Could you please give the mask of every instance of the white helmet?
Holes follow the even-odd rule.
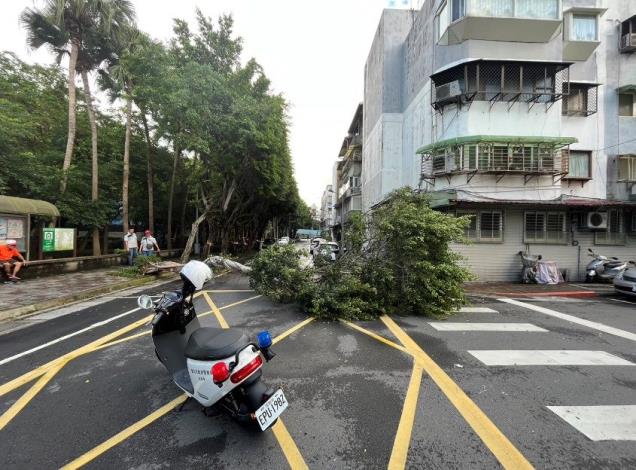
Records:
[[[212,271],[209,266],[202,262],[194,260],[192,260],[183,267],[180,273],[182,278],[187,279],[194,286],[197,291],[202,289],[203,285],[207,282],[212,279],[213,275]]]

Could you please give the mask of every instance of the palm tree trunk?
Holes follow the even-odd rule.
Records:
[[[172,176],[171,180],[169,198],[168,210],[167,225],[167,242],[168,250],[172,250],[172,220],[174,193],[178,163],[180,156],[180,151],[179,147],[177,143],[175,143],[175,152],[174,156]]]
[[[98,160],[97,137],[97,128],[93,103],[87,71],[82,69],[81,73],[86,99],[87,112],[89,119],[91,131],[91,136],[92,174],[91,199],[94,203],[98,198]],[[93,248],[93,256],[99,256],[101,253],[100,245],[99,230],[97,226],[92,228]]]
[[[130,147],[131,129],[132,107],[132,99],[128,96],[126,104],[126,123],[125,138],[123,162],[123,177],[122,194],[123,216],[123,232],[127,234],[129,222],[129,187],[130,159]]]
[[[66,189],[68,177],[68,171],[70,167],[73,153],[76,128],[76,88],[75,83],[76,67],[79,51],[79,43],[76,41],[72,41],[69,65],[68,88],[68,126],[67,143],[64,157],[62,178],[60,186],[60,193],[63,194]]]
[[[144,110],[142,108],[142,119],[146,141],[147,163],[147,175],[148,197],[148,218],[149,230],[154,234],[154,200],[153,193],[154,189],[153,184],[153,178],[151,152],[152,149],[147,118]]]

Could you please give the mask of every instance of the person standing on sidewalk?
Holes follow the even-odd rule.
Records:
[[[21,279],[17,275],[23,265],[26,265],[26,261],[21,254],[16,248],[17,244],[16,240],[8,239],[10,240],[6,240],[6,244],[0,244],[0,263],[3,267],[7,276],[10,281],[17,281]],[[17,257],[20,261],[16,261]]]
[[[134,228],[129,228],[128,233],[124,237],[124,247],[128,254],[128,262],[130,266],[134,266],[134,261],[138,254],[138,242],[137,237],[134,231]]]
[[[144,232],[144,237],[142,237],[140,244],[140,248],[142,255],[147,256],[153,256],[156,248],[157,253],[161,252],[157,242],[157,241],[152,235],[149,229]]]

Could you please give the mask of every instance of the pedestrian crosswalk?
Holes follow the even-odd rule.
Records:
[[[557,349],[468,349],[465,351],[487,367],[538,367],[542,366],[559,367],[571,366],[588,367],[630,367],[636,364],[618,355],[599,350]],[[621,404],[611,404],[607,403],[569,406],[566,399],[565,403],[551,404],[545,407],[592,441],[636,441],[636,403]],[[492,321],[492,314],[500,314],[497,310],[485,307],[466,307],[461,309],[459,313],[487,314],[488,322],[477,321],[483,316],[470,317],[467,321],[456,322],[444,321],[427,322],[431,328],[450,339],[453,334],[461,333],[463,341],[469,334],[492,333],[492,338],[498,338],[497,334],[508,333],[515,335],[522,335],[530,333],[545,338],[542,334],[549,333],[549,329],[531,323],[513,322],[500,322]],[[550,311],[553,316],[569,317],[570,315],[561,314],[557,315]],[[607,396],[608,402],[614,401],[613,397]],[[584,324],[584,320],[573,323]]]

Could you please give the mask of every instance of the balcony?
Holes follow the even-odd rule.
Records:
[[[469,39],[537,43],[547,43],[553,38],[561,25],[561,0],[448,0],[437,13],[436,21],[438,42],[443,45],[456,44]]]
[[[621,53],[630,53],[636,51],[636,15],[621,23],[621,33],[620,40],[619,49]]]
[[[564,60],[584,61],[588,59],[600,44],[599,24],[600,18],[607,9],[604,8],[580,7],[577,7],[566,10],[564,18],[563,55]]]
[[[524,184],[536,176],[549,175],[563,177],[568,174],[568,151],[562,149],[577,140],[573,138],[563,137],[524,137],[502,136],[468,136],[440,141],[417,150],[422,156],[421,176],[423,180],[433,180],[441,175],[449,178],[455,174],[468,174],[468,183],[476,173],[499,175],[498,181],[506,175],[524,175]]]
[[[510,107],[517,102],[528,102],[530,110],[535,104],[544,103],[550,106],[568,92],[566,85],[569,80],[569,67],[572,63],[550,62],[536,62],[472,60],[442,70],[431,75],[432,83],[432,106],[437,110],[442,110],[448,104],[465,104],[473,101],[508,102]]]

